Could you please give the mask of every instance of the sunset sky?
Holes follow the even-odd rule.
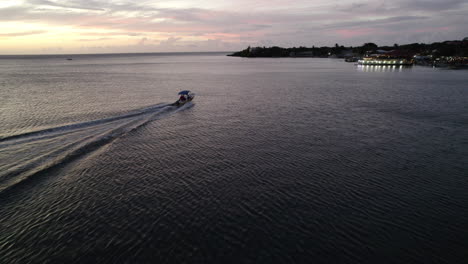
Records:
[[[0,0],[0,54],[96,53],[119,52],[221,51],[231,51],[243,49],[247,46],[269,46],[276,45],[286,47],[298,46],[345,45],[361,45],[366,42],[374,42],[380,45],[389,45],[419,42],[428,43],[437,41],[462,39],[468,36],[468,0],[404,0],[382,1],[360,0],[301,0],[297,1],[275,0],[238,0],[234,1],[198,0],[187,1],[178,0],[145,1],[107,0]]]

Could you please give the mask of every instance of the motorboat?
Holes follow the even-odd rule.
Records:
[[[178,100],[171,105],[179,107],[193,100],[195,94],[188,90],[184,90],[178,93],[179,97],[180,96]]]

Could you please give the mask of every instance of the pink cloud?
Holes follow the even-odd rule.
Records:
[[[209,34],[204,34],[204,36],[209,38],[212,39],[227,39],[238,38],[242,36],[240,34],[224,33],[207,33]]]
[[[362,36],[369,35],[375,32],[375,29],[371,28],[360,28],[358,29],[343,29],[335,30],[334,32],[340,36],[344,38],[352,38],[358,36]]]

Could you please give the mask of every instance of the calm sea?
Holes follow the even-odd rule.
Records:
[[[308,58],[254,59],[233,58],[215,54],[166,54],[82,55],[66,56],[0,57],[0,263],[389,263],[466,263],[468,254],[468,72],[428,68],[362,67],[341,60]],[[171,106],[180,90],[190,90],[197,94],[194,101],[179,108]]]

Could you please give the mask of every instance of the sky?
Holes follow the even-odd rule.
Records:
[[[447,40],[458,40],[468,37],[468,0],[394,0],[390,1],[352,0],[268,0],[172,0],[150,1],[104,0],[0,0],[0,54],[122,53],[129,52],[180,52],[203,51],[236,51],[251,46],[279,46],[283,47],[314,46],[332,46],[336,44],[348,46],[357,46],[369,42],[384,45],[415,43],[429,43]]]

